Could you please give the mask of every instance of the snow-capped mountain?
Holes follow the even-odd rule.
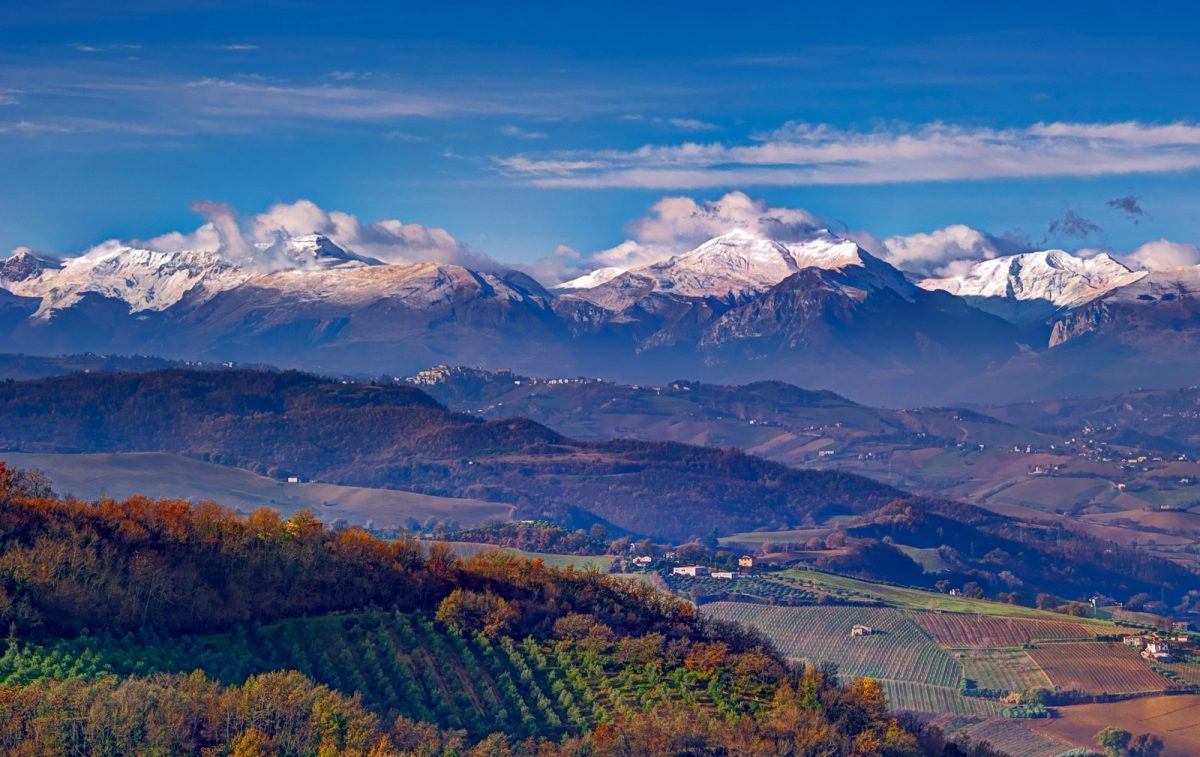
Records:
[[[577,297],[609,310],[623,311],[651,294],[694,300],[710,299],[733,304],[758,295],[800,271],[809,268],[854,272],[852,278],[859,286],[869,289],[890,288],[910,298],[913,287],[900,272],[865,251],[852,241],[837,237],[823,230],[802,241],[783,243],[744,229],[736,229],[707,241],[685,253],[625,271],[611,268],[601,269],[559,287],[569,296]]]
[[[1034,301],[1060,308],[1078,307],[1110,291],[1137,281],[1147,274],[1143,271],[1133,271],[1107,254],[1084,258],[1059,250],[1048,250],[1001,257],[976,263],[965,274],[942,278],[925,278],[918,285],[927,290],[940,290],[968,298],[995,298],[1027,302]]]
[[[221,251],[200,249],[154,250],[126,244],[113,240],[97,246],[78,256],[55,264],[24,250],[0,262],[0,287],[17,296],[37,299],[41,302],[35,317],[45,319],[78,303],[88,295],[124,302],[132,313],[163,311],[178,304],[186,298],[193,304],[207,300],[216,294],[239,286],[265,271],[272,272],[286,271],[302,274],[382,266],[381,262],[343,249],[323,235],[305,235],[281,238],[272,243],[258,245],[250,262],[239,261]]]
[[[559,291],[590,289],[608,282],[626,272],[627,269],[619,267],[604,267],[556,285],[552,289]]]
[[[0,261],[0,351],[52,354],[74,352],[141,353],[173,358],[262,362],[328,372],[405,374],[441,362],[510,368],[533,375],[595,374],[640,381],[692,376],[712,380],[783,378],[820,388],[835,388],[878,401],[945,401],[940,388],[954,383],[969,398],[984,376],[1026,375],[1039,370],[1071,381],[1079,369],[1068,353],[1091,366],[1125,355],[1122,379],[1183,375],[1194,367],[1178,348],[1200,338],[1200,268],[1150,274],[1131,270],[1105,255],[1085,259],[1056,250],[980,262],[963,276],[916,282],[851,241],[822,230],[787,243],[737,229],[664,260],[628,269],[603,268],[548,290],[525,274],[509,270],[476,270],[453,264],[383,262],[343,247],[319,234],[277,237],[233,250],[149,249],[155,245],[106,242],[75,258],[49,260],[24,249]]]
[[[89,294],[125,302],[131,312],[160,311],[173,306],[192,290],[207,295],[235,286],[248,278],[250,273],[227,261],[214,251],[179,250],[167,252],[136,248],[112,241],[100,245],[77,257],[67,259],[58,266],[51,266],[42,261],[36,266],[27,258],[11,257],[0,263],[0,287],[18,296],[38,299],[41,303],[35,317],[44,319],[56,312],[72,306]]]

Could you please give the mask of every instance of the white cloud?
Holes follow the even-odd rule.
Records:
[[[352,214],[324,209],[307,199],[289,203],[279,203],[261,213],[243,217],[225,203],[206,201],[195,203],[191,208],[205,218],[205,223],[190,233],[172,232],[149,239],[132,241],[134,245],[161,251],[188,249],[217,252],[227,259],[240,265],[263,270],[273,269],[277,263],[278,242],[285,237],[318,234],[326,236],[341,247],[361,255],[392,263],[434,262],[459,264],[478,269],[491,269],[499,266],[496,262],[468,247],[444,229],[392,219],[364,222]]]
[[[1124,258],[1125,262],[1132,267],[1150,270],[1161,270],[1183,266],[1200,265],[1200,249],[1195,244],[1174,242],[1164,239],[1160,239],[1142,245]]]
[[[948,276],[960,273],[976,262],[1014,253],[1018,251],[1012,243],[961,224],[954,224],[931,232],[889,237],[882,242],[881,256],[888,262],[900,269],[924,275]]]
[[[506,136],[519,139],[534,140],[539,140],[547,138],[548,134],[543,131],[539,131],[527,130],[521,127],[514,125],[506,125],[500,128],[500,133]]]
[[[670,118],[665,121],[666,124],[682,131],[696,132],[707,131],[713,131],[721,129],[718,125],[697,119],[685,118]]]
[[[544,256],[529,265],[517,264],[513,267],[530,275],[545,285],[551,286],[576,277],[585,272],[583,266],[583,256],[579,251],[569,246],[560,244],[553,249],[550,255]]]
[[[281,203],[254,217],[249,224],[253,237],[260,242],[267,242],[280,235],[323,234],[346,249],[388,262],[418,262],[457,263],[477,268],[495,267],[495,263],[485,256],[468,248],[444,229],[389,219],[364,224],[357,216],[339,211],[328,211],[307,200],[299,200],[293,203]]]
[[[500,167],[542,187],[704,188],[725,186],[875,184],[929,181],[1178,172],[1200,168],[1200,125],[1183,122],[1161,125],[1132,122],[1106,123],[1042,123],[1011,129],[967,128],[936,122],[913,128],[849,131],[826,125],[792,122],[743,144],[685,142],[677,145],[646,145],[634,150],[582,150],[511,156],[497,160]]]
[[[665,197],[652,205],[650,214],[629,224],[628,228],[633,238],[611,248],[593,253],[588,259],[596,267],[616,267],[629,268],[658,261],[690,249],[711,238],[734,229],[747,229],[780,241],[796,241],[809,235],[821,226],[818,219],[803,209],[773,206],[762,200],[754,200],[741,191],[734,191],[715,200],[698,202],[690,197]]]

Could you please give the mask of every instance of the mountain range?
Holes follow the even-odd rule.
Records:
[[[1084,258],[1057,249],[983,260],[956,276],[929,278],[902,272],[853,241],[823,230],[786,242],[737,228],[660,262],[627,269],[604,268],[549,289],[522,271],[441,263],[388,263],[345,249],[320,234],[287,237],[235,254],[223,250],[153,249],[108,241],[77,257],[57,261],[23,250],[0,262],[0,350],[41,354],[95,352],[148,354],[172,359],[266,363],[331,373],[404,375],[438,362],[509,368],[535,375],[596,375],[624,381],[665,381],[683,374],[706,380],[745,382],[779,378],[816,388],[831,388],[856,399],[895,406],[960,401],[996,402],[1189,383],[1196,367],[1193,350],[1179,350],[1200,336],[1200,268],[1135,272],[1107,254]]]

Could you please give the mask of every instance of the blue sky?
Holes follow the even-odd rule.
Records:
[[[658,199],[671,195],[712,202],[733,189],[775,207],[804,208],[824,223],[884,237],[926,232],[957,223],[1034,244],[1131,250],[1151,239],[1200,242],[1200,26],[1196,12],[1181,3],[960,3],[748,4],[710,3],[498,4],[258,2],[130,2],[97,18],[94,3],[16,1],[0,7],[0,248],[22,245],[67,254],[109,237],[145,237],[198,226],[195,201],[219,201],[246,215],[301,198],[372,221],[387,219],[444,228],[475,251],[506,261],[530,263],[563,244],[587,254],[618,245]],[[1132,196],[1139,214],[1109,203]],[[1090,224],[1063,224],[1070,213]]]

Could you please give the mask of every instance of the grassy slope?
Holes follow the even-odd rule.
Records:
[[[356,525],[372,520],[380,527],[399,526],[410,516],[422,522],[431,515],[441,520],[456,519],[464,528],[498,518],[508,519],[513,509],[510,505],[473,499],[442,497],[395,490],[316,483],[289,484],[245,470],[210,463],[170,453],[119,453],[65,454],[0,452],[0,460],[21,469],[41,469],[51,478],[57,491],[87,500],[103,497],[124,498],[137,494],[157,498],[211,499],[248,512],[265,505],[286,514],[310,507],[326,523],[342,518]]]

